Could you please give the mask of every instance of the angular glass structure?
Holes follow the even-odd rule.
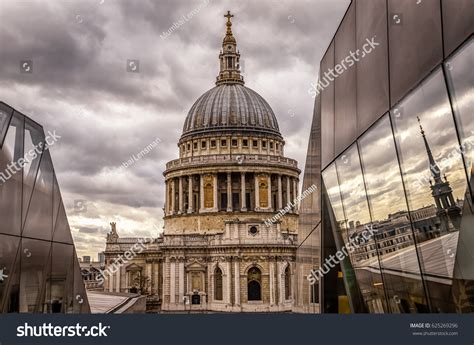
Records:
[[[316,102],[313,119],[325,133],[317,137],[312,130],[306,167],[315,171],[305,173],[303,185],[320,182],[321,200],[316,209],[301,209],[300,228],[307,228],[305,214],[321,214],[319,248],[313,250],[313,256],[320,258],[316,283],[320,290],[320,312],[391,313],[474,313],[474,76],[474,54],[473,23],[465,20],[469,14],[460,16],[447,1],[414,3],[386,0],[353,0],[321,64],[320,76],[346,58],[337,48],[355,40],[349,47],[360,49],[365,39],[378,36],[378,43],[372,52],[359,60],[331,85],[326,85],[321,94],[323,102]],[[356,106],[350,108],[350,112],[338,111],[338,105],[354,98],[356,93]],[[317,163],[311,143],[319,140],[322,157]],[[354,78],[350,83],[354,88],[338,87],[339,81]],[[349,132],[336,124],[354,124]],[[465,5],[465,12],[472,13],[472,6]],[[336,53],[333,65],[332,51],[335,45]],[[325,103],[329,95],[333,95],[329,105]]]
[[[0,102],[0,313],[89,313],[90,310],[66,214],[48,148],[48,142],[52,142],[52,137],[46,136],[41,126],[4,103]]]

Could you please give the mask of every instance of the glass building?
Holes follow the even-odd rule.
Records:
[[[90,310],[66,214],[48,148],[48,144],[55,143],[51,133],[45,134],[41,126],[4,103],[0,102],[0,313],[88,313]]]
[[[303,189],[312,184],[318,185],[321,193],[317,197],[302,203],[300,214],[300,242],[297,256],[298,278],[302,283],[295,299],[303,312],[404,313],[474,313],[474,38],[474,6],[471,0],[449,1],[352,0],[321,62]],[[319,272],[315,284],[304,282],[310,266]],[[319,300],[312,299],[314,285],[319,290]],[[366,46],[369,40],[377,44]],[[332,256],[332,265],[326,264]]]

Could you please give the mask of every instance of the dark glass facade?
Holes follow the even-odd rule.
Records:
[[[355,312],[384,313],[474,313],[474,115],[474,46],[472,19],[472,2],[462,0],[455,6],[448,1],[428,1],[418,2],[387,0],[353,0],[320,65],[320,77],[345,57],[344,52],[359,48],[367,38],[376,37],[379,45],[321,91],[321,102],[316,102],[313,121],[320,121],[320,136],[311,133],[306,169],[317,166],[310,144],[319,140],[321,156],[320,169],[312,173],[305,171],[303,186],[320,181],[319,219],[311,220],[319,229],[319,248],[313,250],[323,274],[316,283],[320,291],[320,312]],[[310,228],[306,215],[317,211],[304,208],[302,202],[300,228]],[[326,271],[324,264],[330,256],[343,251],[335,267]],[[361,237],[368,229],[371,235],[361,242]],[[301,248],[305,248],[305,238],[301,238]]]
[[[70,230],[60,192],[47,145],[54,141],[46,136],[41,126],[0,101],[0,291],[0,311],[4,313],[88,313],[90,310]]]

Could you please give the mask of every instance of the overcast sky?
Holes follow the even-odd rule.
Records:
[[[218,54],[225,31],[224,13],[229,9],[235,15],[232,28],[244,63],[246,85],[261,94],[273,108],[286,143],[286,155],[297,160],[303,169],[314,101],[307,91],[316,79],[319,63],[348,5],[349,0],[234,1],[68,0],[47,1],[1,0],[0,5],[0,99],[42,124],[46,130],[55,130],[62,138],[50,150],[79,256],[95,255],[105,247],[105,236],[111,221],[117,221],[120,236],[156,236],[162,229],[164,194],[164,179],[162,175],[166,162],[178,157],[177,144],[187,112],[198,97],[212,87],[218,72]],[[132,166],[121,170],[117,167],[158,138],[162,140],[154,150]],[[139,60],[138,73],[126,72],[127,60]],[[167,38],[162,34],[189,13],[188,21],[175,27]],[[32,61],[32,73],[21,73],[21,61]]]

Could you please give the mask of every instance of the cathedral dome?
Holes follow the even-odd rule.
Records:
[[[251,89],[239,83],[222,83],[203,94],[194,104],[188,114],[183,127],[183,137],[204,132],[208,133],[215,131],[261,131],[276,135],[281,136],[276,118],[269,104],[257,93]]]
[[[227,12],[226,33],[219,56],[220,66],[220,72],[216,79],[216,86],[203,94],[192,106],[185,120],[181,139],[196,135],[206,134],[254,132],[258,132],[275,136],[281,139],[277,120],[269,104],[257,93],[244,85],[244,80],[240,70],[240,53],[237,49],[237,44],[231,29],[232,24],[230,18],[234,16]]]

